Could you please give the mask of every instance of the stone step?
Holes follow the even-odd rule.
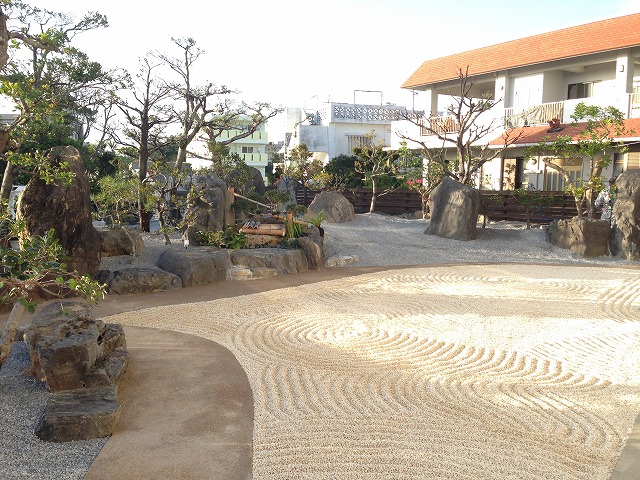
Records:
[[[249,280],[277,276],[277,271],[275,268],[265,267],[249,267],[238,265],[230,267],[227,271],[227,280]]]
[[[99,438],[111,435],[120,413],[120,407],[117,396],[116,390],[112,385],[107,387],[85,388],[55,393],[51,397],[48,402],[36,434],[41,440],[56,442],[61,442]]]

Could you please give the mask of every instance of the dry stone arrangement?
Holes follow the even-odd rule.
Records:
[[[24,339],[31,361],[31,374],[43,381],[52,393],[36,433],[43,440],[59,442],[97,438],[111,435],[120,413],[120,405],[118,401],[117,388],[128,364],[129,356],[122,327],[117,324],[106,324],[95,318],[89,305],[84,302],[67,300],[60,302],[52,302],[38,310],[24,333]]]

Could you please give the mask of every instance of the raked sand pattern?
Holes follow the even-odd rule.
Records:
[[[608,479],[640,408],[640,269],[624,268],[518,265],[470,265],[401,269],[204,303],[155,308],[112,316],[105,320],[132,325],[162,328],[194,334],[219,342],[233,352],[246,371],[253,390],[255,408],[253,469],[255,479],[546,479]]]

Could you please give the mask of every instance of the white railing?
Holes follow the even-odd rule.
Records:
[[[435,131],[437,134],[444,135],[448,133],[454,133],[459,131],[459,125],[454,116],[435,116],[424,120],[429,123],[429,129],[425,126],[421,126],[421,136],[426,136],[433,135]]]
[[[632,93],[628,95],[628,118],[640,118],[640,92],[635,92],[637,93]]]
[[[406,108],[394,106],[368,105],[346,104],[338,104],[334,103],[331,106],[332,121],[349,120],[354,120],[368,122],[375,122],[390,123],[394,121],[402,120]]]
[[[505,108],[504,119],[504,124],[506,128],[517,128],[525,126],[547,125],[551,119],[558,118],[562,123],[564,115],[564,101],[524,107],[513,107]]]

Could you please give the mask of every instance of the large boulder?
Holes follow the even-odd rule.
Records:
[[[444,177],[441,183],[434,189],[429,198],[428,206],[431,213],[430,223],[424,233],[446,238],[465,241],[476,239],[478,234],[477,229],[477,222],[481,196],[477,189],[467,186],[448,177]]]
[[[306,219],[314,217],[321,213],[324,215],[324,221],[328,223],[343,223],[351,221],[355,218],[355,212],[354,207],[341,193],[330,191],[324,191],[316,195],[308,208],[307,212],[304,217]]]
[[[245,195],[251,193],[249,192],[254,192],[260,195],[264,195],[266,189],[263,177],[261,173],[257,168],[253,167],[248,167],[249,178],[240,185],[238,189],[240,194],[241,193]],[[230,183],[236,183],[231,181],[236,178],[240,174],[235,170],[230,173],[229,177]]]
[[[265,268],[275,269],[277,275],[297,274],[309,270],[308,260],[302,250],[296,249],[268,248],[261,248],[259,249],[246,249],[236,250],[231,253],[231,261],[234,266],[241,266],[251,268]]]
[[[180,277],[183,287],[187,287],[208,284],[213,282],[226,280],[227,276],[227,271],[231,265],[228,251],[223,249],[218,249],[211,247],[194,248],[177,250],[167,250],[162,254],[157,263],[157,267]]]
[[[73,178],[69,185],[60,180],[47,183],[37,174],[28,182],[19,200],[17,211],[18,219],[24,220],[24,229],[20,235],[20,239],[40,235],[44,235],[52,229],[69,258],[67,262],[68,268],[90,276],[95,275],[99,270],[101,254],[100,237],[92,223],[92,216],[89,184],[83,162],[77,149],[69,147],[56,147],[50,150],[43,161],[44,165],[37,169],[60,169],[64,172],[72,174]]]
[[[89,306],[84,302],[67,300],[52,302],[39,309],[25,331],[24,337],[31,360],[31,373],[46,384],[50,391],[55,392],[84,388],[89,385],[96,386],[115,385],[120,379],[126,368],[128,361],[125,336],[121,326],[117,324],[105,324],[95,318]]]
[[[157,268],[135,267],[129,267],[111,271],[101,270],[98,275],[98,279],[107,285],[107,288],[110,293],[122,294],[135,293],[147,293],[176,290],[182,288],[182,281],[180,277],[167,271]]]
[[[547,232],[547,241],[552,244],[561,248],[569,249],[573,254],[587,258],[602,256],[609,254],[609,242],[611,235],[611,227],[608,220],[591,220],[575,217],[570,219],[556,220],[549,225]]]
[[[616,184],[616,192],[613,207],[613,217],[615,224],[615,233],[611,245],[612,253],[628,260],[640,261],[640,171],[636,170],[622,173],[618,178]]]
[[[233,206],[233,197],[224,181],[212,174],[195,177],[191,190],[188,195],[184,218],[184,222],[187,226],[183,234],[183,239],[191,245],[197,245],[196,232],[201,231],[206,232],[224,230],[225,226],[235,224],[235,216]]]
[[[318,234],[298,238],[298,246],[304,253],[307,259],[308,265],[310,270],[320,270],[325,268],[325,262],[323,248],[323,237]]]
[[[140,255],[144,249],[145,245],[141,233],[125,228],[98,228],[97,230],[101,240],[101,253],[102,257],[118,256],[125,255]]]

